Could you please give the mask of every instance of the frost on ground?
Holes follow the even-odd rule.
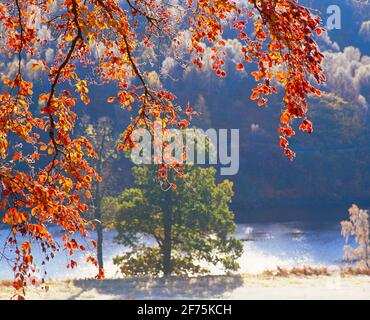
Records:
[[[158,299],[359,299],[370,300],[370,276],[342,276],[338,273],[327,276],[299,276],[275,277],[263,275],[255,276],[246,275],[242,276],[213,276],[193,278],[176,278],[160,279],[142,278],[102,280],[103,281],[89,280],[52,281],[48,283],[49,288],[48,292],[35,288],[30,289],[27,295],[27,299]],[[0,282],[0,299],[8,299],[12,296],[13,290],[10,282]]]

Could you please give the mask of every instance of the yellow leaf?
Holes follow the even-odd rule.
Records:
[[[47,149],[47,145],[41,145],[40,150],[41,151],[45,151]]]
[[[71,34],[68,34],[66,38],[67,41],[69,42],[73,41],[74,38],[73,37]]]

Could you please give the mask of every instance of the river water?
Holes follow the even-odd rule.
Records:
[[[305,265],[335,267],[341,265],[342,251],[344,241],[340,233],[340,227],[338,223],[314,225],[304,225],[300,223],[290,222],[292,223],[252,224],[239,224],[235,235],[244,240],[244,253],[240,259],[241,273],[258,273],[267,269],[271,270],[277,267],[291,268]],[[72,258],[79,263],[77,268],[72,270],[65,268],[68,260],[66,252],[59,252],[55,258],[46,264],[47,278],[58,279],[93,277],[96,273],[96,269],[85,263],[87,253],[78,253]],[[115,231],[107,231],[105,235],[104,249],[105,261],[105,271],[107,277],[119,277],[117,267],[113,265],[112,258],[128,249],[114,242]],[[0,280],[12,278],[12,273],[5,260],[0,258]],[[3,244],[8,232],[7,230],[0,230],[0,244]],[[34,247],[35,260],[41,262],[41,253]],[[61,234],[55,230],[54,237],[60,240]],[[220,273],[219,269],[213,268],[212,273]]]

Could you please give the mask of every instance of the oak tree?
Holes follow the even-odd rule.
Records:
[[[239,266],[237,260],[241,256],[243,248],[242,242],[232,236],[237,226],[233,220],[234,216],[229,206],[233,196],[232,183],[228,180],[223,180],[220,184],[215,181],[216,169],[193,166],[186,166],[184,177],[172,177],[176,187],[164,192],[159,184],[153,184],[157,174],[157,169],[153,165],[133,168],[133,172],[137,188],[127,189],[117,198],[118,205],[115,224],[118,234],[116,238],[116,242],[129,246],[132,250],[114,258],[114,263],[120,266],[121,272],[126,275],[169,275],[198,274],[208,272],[208,265],[218,265],[227,270],[237,270]]]

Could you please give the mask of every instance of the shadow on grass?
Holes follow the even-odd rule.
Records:
[[[113,296],[117,299],[186,299],[221,298],[225,293],[230,292],[243,285],[243,281],[242,277],[236,275],[234,276],[215,276],[193,277],[178,277],[156,278],[145,277],[137,278],[117,279],[95,280],[88,279],[86,280],[74,280],[72,284],[81,289],[80,293],[71,297],[70,299],[78,299],[79,295],[86,291],[95,290],[100,294]]]

